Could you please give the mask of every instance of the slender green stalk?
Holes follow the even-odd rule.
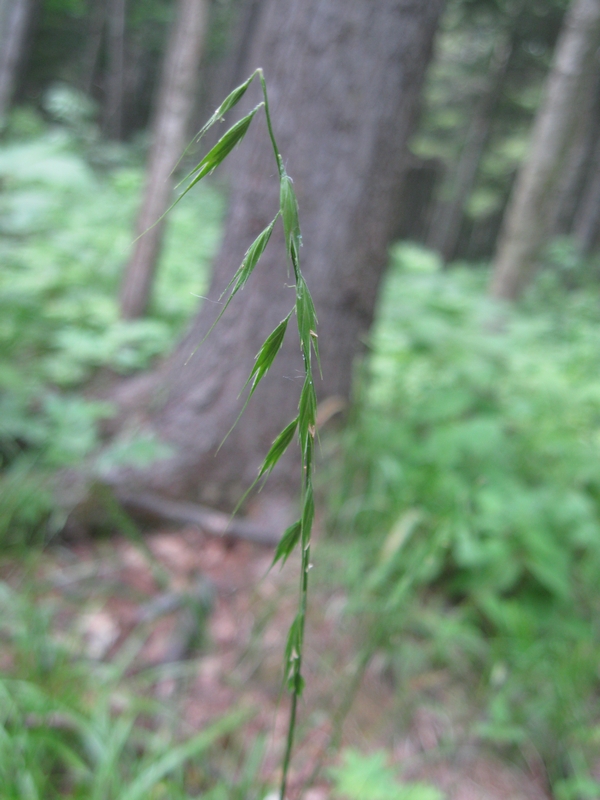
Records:
[[[286,192],[293,192],[290,181],[285,171],[273,131],[266,85],[262,70],[258,70],[263,91],[265,115],[269,132],[277,163],[282,190],[281,195],[281,211],[286,237],[286,246],[293,265],[296,282],[296,314],[305,372],[305,382],[302,394],[308,393],[311,408],[309,412],[302,414],[302,395],[300,399],[299,434],[302,450],[302,510],[300,535],[301,551],[301,566],[299,600],[299,609],[297,617],[297,633],[293,633],[294,625],[289,634],[294,637],[294,648],[289,654],[286,666],[289,687],[292,695],[287,737],[282,769],[280,800],[285,800],[287,781],[293,748],[296,725],[298,700],[303,690],[302,663],[304,634],[308,597],[308,579],[310,567],[310,548],[313,516],[314,512],[312,481],[314,433],[315,428],[316,403],[311,364],[311,334],[316,326],[316,317],[308,291],[300,270],[298,249],[299,229],[295,194],[291,195],[291,204]],[[304,319],[304,307],[307,295],[313,312],[310,320]],[[307,322],[311,323],[308,334],[303,329]]]
[[[230,109],[238,103],[255,77],[259,77],[264,100],[232,126],[184,179],[187,185],[175,204],[197,183],[214,170],[244,137],[256,113],[264,109],[270,139],[276,161],[280,186],[280,206],[272,221],[249,247],[242,263],[225,291],[228,297],[214,325],[218,322],[234,295],[243,288],[260,260],[278,218],[282,219],[287,254],[293,269],[296,293],[296,305],[261,345],[246,385],[250,387],[242,412],[251,396],[272,365],[286,334],[288,321],[295,310],[305,376],[299,400],[297,417],[284,428],[275,439],[258,472],[257,481],[270,473],[297,433],[301,451],[301,518],[284,532],[275,553],[273,564],[285,561],[297,545],[301,550],[301,565],[298,610],[289,631],[285,651],[284,680],[292,696],[280,788],[280,800],[284,800],[295,736],[298,702],[303,690],[302,664],[303,646],[308,597],[308,579],[310,567],[310,548],[314,509],[313,484],[313,458],[316,416],[316,398],[312,369],[312,351],[318,360],[317,321],[313,302],[300,268],[299,252],[301,241],[297,201],[291,178],[287,175],[273,129],[266,82],[260,67],[226,98],[197,136],[196,141]]]
[[[283,161],[280,155],[273,131],[270,113],[270,109],[268,99],[266,83],[262,69],[258,68],[255,74],[258,74],[260,79],[265,106],[265,113],[269,134],[277,162],[278,172],[281,179],[284,173]]]

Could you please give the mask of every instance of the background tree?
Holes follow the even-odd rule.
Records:
[[[172,16],[172,4],[166,0],[129,0],[125,3],[120,0],[58,0],[54,2],[38,2],[27,57],[23,62],[18,78],[15,99],[17,103],[39,105],[47,89],[56,82],[61,82],[82,91],[97,103],[105,134],[127,139],[147,125],[153,92],[165,47],[166,35]]]
[[[415,204],[411,197],[410,214],[401,227],[401,236],[424,242],[443,252],[445,259],[486,260],[492,255],[502,216],[515,172],[522,160],[530,128],[538,103],[539,91],[547,72],[564,13],[564,3],[553,0],[542,3],[515,3],[510,0],[452,0],[443,19],[435,59],[428,75],[422,119],[410,148],[424,167],[413,176],[414,188],[426,197],[431,178],[435,181],[430,201],[415,218]]]
[[[487,75],[468,127],[463,148],[455,168],[448,176],[446,185],[442,187],[441,196],[433,214],[428,244],[440,253],[446,263],[451,260],[455,252],[465,205],[473,189],[478,169],[490,132],[493,110],[501,91],[511,55],[515,45],[512,31],[506,32],[501,30],[493,46]]]
[[[207,0],[179,0],[177,14],[169,39],[160,82],[152,131],[152,145],[148,162],[146,184],[136,227],[137,240],[125,272],[121,293],[121,315],[128,319],[142,316],[147,308],[164,229],[164,219],[157,223],[167,209],[172,189],[172,173],[184,147],[188,123],[194,106],[194,97],[198,83],[200,57],[206,33],[208,8]]]
[[[592,67],[600,35],[600,0],[574,0],[565,20],[564,29],[559,40],[552,69],[547,82],[544,99],[538,111],[532,135],[529,155],[520,172],[507,209],[495,259],[490,290],[493,296],[506,299],[515,299],[528,281],[535,267],[541,246],[548,233],[554,193],[579,110],[582,87]]]
[[[553,208],[550,213],[548,228],[551,233],[557,235],[568,234],[573,228],[575,216],[587,184],[591,166],[594,159],[594,152],[600,129],[600,107],[599,103],[600,77],[599,63],[597,56],[583,79],[579,95],[579,109],[564,159],[564,164],[558,179],[553,201]]]
[[[21,60],[16,82],[15,103],[39,106],[46,90],[55,82],[62,82],[83,92],[96,102],[105,135],[127,141],[147,127],[153,108],[168,38],[177,4],[169,0],[57,0],[48,3],[40,0],[37,4],[27,48],[28,57]],[[207,60],[216,64],[227,47],[230,29],[242,0],[224,0],[211,6],[207,42]]]
[[[109,0],[107,18],[107,69],[103,128],[105,133],[108,137],[117,139],[121,137],[122,131],[125,79],[124,75],[125,67],[126,6],[126,0]]]
[[[318,388],[320,397],[349,397],[353,362],[372,319],[377,289],[387,258],[387,246],[393,234],[404,169],[406,144],[415,124],[422,81],[431,54],[433,37],[442,7],[442,1],[384,0],[374,5],[368,0],[309,0],[271,1],[264,6],[250,56],[250,67],[262,66],[268,78],[278,141],[289,162],[300,204],[305,248],[303,262],[319,316],[323,380]],[[231,433],[215,459],[215,452],[241,408],[238,397],[260,343],[289,310],[289,288],[278,278],[283,253],[281,232],[276,229],[254,284],[232,303],[221,324],[188,362],[214,319],[214,305],[204,306],[173,356],[156,372],[118,394],[123,408],[129,411],[128,423],[143,421],[175,448],[175,456],[127,479],[128,486],[149,485],[158,490],[224,504],[233,502],[254,474],[275,433],[294,416],[296,393],[289,388],[298,376],[299,351],[292,339],[286,342],[267,389],[250,403],[243,422]],[[216,300],[230,280],[247,246],[270,221],[277,206],[277,188],[271,181],[272,153],[258,119],[238,153],[223,247],[218,257],[210,294]]]
[[[589,255],[598,240],[598,230],[600,223],[600,139],[598,139],[592,153],[591,163],[587,164],[589,168],[588,179],[582,194],[573,223],[573,229],[580,252],[584,255]]]
[[[0,127],[2,125],[10,103],[15,86],[17,70],[21,60],[32,4],[31,0],[1,0],[0,5]]]

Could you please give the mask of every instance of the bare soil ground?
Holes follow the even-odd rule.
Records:
[[[249,708],[252,714],[242,733],[247,743],[263,732],[269,743],[262,769],[266,778],[276,778],[286,730],[288,699],[280,694],[283,651],[288,626],[295,611],[298,566],[293,560],[268,572],[273,553],[264,547],[212,537],[195,528],[156,532],[145,537],[146,548],[125,539],[86,542],[49,549],[36,573],[45,597],[54,601],[56,632],[84,649],[90,659],[111,660],[127,657],[130,676],[148,675],[150,691],[177,710],[182,732],[191,733],[234,708]],[[400,694],[375,658],[363,679],[343,727],[342,744],[367,752],[384,747],[408,780],[425,780],[438,786],[449,800],[547,800],[543,771],[533,758],[528,768],[509,763],[468,736],[468,687],[452,686],[443,670],[422,675]],[[307,634],[305,668],[307,687],[300,711],[300,723],[290,785],[290,799],[327,800],[331,792],[323,768],[315,778],[315,766],[331,764],[332,719],[347,690],[357,647],[347,626],[342,624],[345,599],[340,589],[320,581],[312,597]],[[204,631],[203,642],[193,641],[199,622]],[[18,569],[12,570],[12,582],[19,580]]]

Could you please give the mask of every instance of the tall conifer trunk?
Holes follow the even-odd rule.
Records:
[[[7,114],[14,89],[18,65],[22,57],[23,45],[25,41],[28,23],[31,12],[31,0],[0,0],[0,128],[3,123]]]
[[[572,232],[575,217],[588,183],[590,167],[593,163],[594,153],[600,130],[600,63],[597,57],[592,69],[589,73],[580,93],[580,102],[576,122],[556,190],[553,211],[550,215],[549,230],[556,235],[563,235]]]
[[[552,68],[546,84],[544,98],[535,119],[529,153],[520,170],[506,212],[494,262],[490,293],[497,298],[515,299],[532,276],[541,247],[548,234],[555,205],[554,197],[566,153],[573,134],[579,111],[581,90],[592,67],[596,50],[600,41],[600,0],[574,0],[566,16],[556,49]]]
[[[126,29],[126,0],[108,0],[107,36],[107,65],[106,88],[104,111],[104,132],[110,137],[116,139],[121,138],[123,111],[124,86],[125,35]]]
[[[173,184],[171,175],[184,147],[187,127],[194,101],[194,95],[198,82],[199,63],[206,32],[208,0],[179,0],[176,17],[170,34],[161,77],[152,129],[152,142],[142,203],[136,226],[137,240],[125,272],[121,293],[121,315],[128,319],[143,316],[150,300],[152,285],[163,236],[164,220],[157,223],[166,210],[170,201]]]
[[[494,109],[501,93],[510,58],[515,46],[512,30],[508,36],[502,32],[492,52],[486,84],[482,89],[466,134],[464,146],[456,165],[442,190],[442,195],[434,211],[427,244],[441,254],[445,263],[449,262],[454,256],[459,238],[460,230],[466,204],[473,190],[479,168],[489,137]]]
[[[581,199],[574,221],[573,230],[580,252],[584,255],[589,255],[597,242],[599,237],[600,215],[600,138],[593,152],[590,167],[591,172]]]
[[[387,261],[387,247],[394,231],[405,163],[406,144],[415,122],[424,77],[443,0],[267,0],[251,51],[250,68],[263,67],[268,85],[276,136],[298,196],[303,240],[302,265],[317,307],[323,379],[316,385],[320,399],[349,397],[354,360],[372,321],[378,286]],[[242,487],[248,485],[273,437],[295,416],[301,382],[300,350],[291,330],[270,374],[252,399],[244,415],[215,458],[215,452],[241,409],[239,396],[261,343],[292,307],[295,299],[287,284],[282,231],[278,227],[249,285],[238,294],[219,324],[190,360],[214,319],[219,307],[206,302],[177,350],[158,372],[121,391],[120,400],[129,422],[148,426],[174,448],[174,456],[146,471],[114,477],[119,486],[138,486],[227,506],[239,498]],[[222,248],[216,262],[210,297],[216,301],[238,266],[248,245],[272,219],[279,205],[276,167],[264,122],[258,115],[234,157],[230,210]],[[280,473],[281,490],[289,490],[285,466]],[[246,97],[249,106],[261,98]]]

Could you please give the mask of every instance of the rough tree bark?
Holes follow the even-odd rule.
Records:
[[[202,49],[205,38],[208,7],[208,0],[179,0],[175,21],[171,30],[159,86],[152,132],[153,141],[149,159],[144,194],[136,225],[137,240],[130,260],[126,267],[121,293],[121,316],[128,319],[144,316],[149,303],[154,275],[164,233],[164,219],[156,224],[166,210],[171,197],[173,183],[171,175],[184,147],[188,123],[193,106]]]
[[[0,0],[0,127],[2,126],[9,108],[15,82],[17,70],[21,56],[31,10],[31,0]]]
[[[250,68],[264,67],[278,143],[298,194],[303,237],[302,266],[317,307],[323,379],[317,387],[320,398],[349,397],[353,362],[360,348],[360,338],[369,328],[400,194],[407,141],[415,122],[423,78],[443,0],[267,0],[250,57]],[[240,410],[238,397],[262,341],[293,306],[294,296],[287,285],[282,230],[277,227],[264,257],[246,288],[238,295],[210,337],[188,362],[188,358],[206,333],[219,306],[205,303],[180,347],[158,372],[123,390],[118,398],[130,424],[147,425],[175,448],[175,455],[146,471],[114,476],[116,485],[139,487],[228,507],[252,479],[275,434],[295,416],[301,382],[300,351],[291,329],[268,378],[253,398],[241,420],[215,458],[215,452]],[[279,203],[276,167],[264,123],[258,115],[234,158],[232,197],[223,246],[217,259],[210,296],[217,299],[240,262],[246,248],[273,217]],[[291,491],[285,467],[273,491]],[[247,99],[250,105],[258,101],[255,94]]]
[[[515,300],[529,280],[536,266],[536,260],[550,224],[554,205],[553,196],[579,111],[580,90],[592,66],[600,38],[600,0],[574,0],[567,14],[556,49],[552,68],[546,84],[545,95],[535,119],[529,154],[520,170],[507,208],[494,262],[490,293],[497,298]]]

